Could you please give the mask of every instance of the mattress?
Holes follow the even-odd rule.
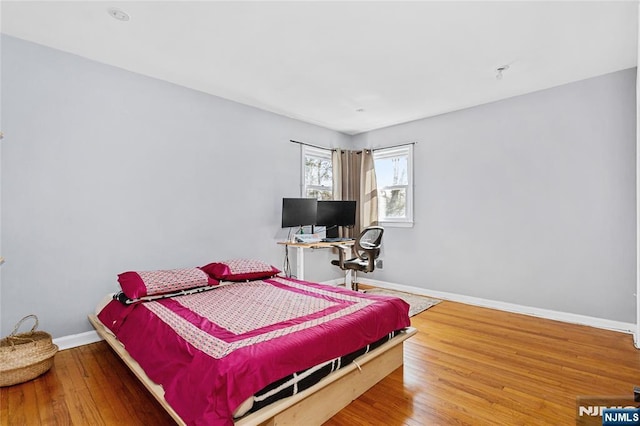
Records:
[[[354,362],[358,365],[356,359],[361,356],[366,354],[387,342],[397,335],[401,331],[397,330],[372,343],[349,354],[331,360],[301,371],[294,373],[274,382],[258,392],[244,403],[252,407],[247,412],[254,412],[280,400],[297,394],[311,387],[319,382],[330,374]]]
[[[359,293],[348,290],[286,278],[276,277],[270,279],[215,287],[210,291],[135,304],[127,306],[116,300],[109,302],[97,315],[102,323],[111,330],[153,381],[163,386],[166,400],[187,424],[232,424],[234,411],[246,400],[273,383],[310,368],[324,365],[369,345],[400,329],[409,326],[408,305],[400,299]],[[264,403],[259,398],[253,397],[256,407]]]

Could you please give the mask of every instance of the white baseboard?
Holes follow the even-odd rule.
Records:
[[[623,322],[588,316],[533,307],[510,303],[445,292],[426,289],[417,287],[395,284],[377,280],[364,278],[358,278],[359,283],[370,285],[377,287],[401,291],[447,300],[483,307],[559,321],[570,323],[583,325],[625,333],[633,334],[637,324]]]
[[[96,331],[90,331],[82,333],[73,335],[65,336],[53,339],[53,343],[59,347],[59,350],[63,350],[72,348],[93,343],[103,340]]]
[[[326,281],[323,281],[322,284],[325,284],[334,286],[343,285],[345,281],[344,278],[339,278],[335,279]]]

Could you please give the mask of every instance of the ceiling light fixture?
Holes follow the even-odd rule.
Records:
[[[509,69],[509,65],[504,65],[502,66],[497,68],[496,71],[496,79],[498,80],[502,80],[503,76],[503,72]]]
[[[119,9],[115,8],[109,8],[107,11],[109,15],[113,17],[115,19],[122,21],[128,21],[130,20],[130,16],[125,12]]]

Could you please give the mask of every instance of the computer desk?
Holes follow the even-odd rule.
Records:
[[[355,240],[350,240],[331,242],[319,242],[305,243],[290,241],[282,241],[277,243],[279,244],[296,249],[296,277],[301,280],[304,280],[304,249],[313,249],[330,248],[342,246],[352,246],[355,244]]]

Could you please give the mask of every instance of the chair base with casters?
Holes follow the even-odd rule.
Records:
[[[379,255],[384,228],[377,226],[372,226],[364,229],[356,240],[355,243],[351,249],[355,257],[346,260],[346,252],[351,248],[346,246],[338,246],[339,250],[339,259],[330,261],[332,264],[338,266],[346,272],[345,277],[345,285],[348,272],[352,272],[351,290],[358,291],[357,272],[372,272],[375,268],[375,262]]]

